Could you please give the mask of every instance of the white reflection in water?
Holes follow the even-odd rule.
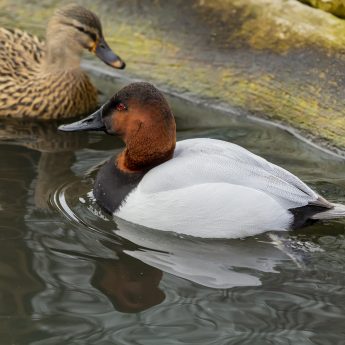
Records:
[[[125,253],[163,271],[170,273],[207,287],[216,288],[229,288],[241,286],[254,286],[261,285],[260,278],[260,272],[277,272],[274,267],[283,260],[289,260],[288,256],[283,250],[276,248],[273,242],[269,241],[269,237],[265,235],[243,239],[227,240],[198,239],[178,236],[173,233],[168,233],[149,229],[117,219],[116,221],[119,228],[114,233],[142,247],[137,250],[125,250]]]

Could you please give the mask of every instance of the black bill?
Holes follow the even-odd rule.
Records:
[[[102,107],[95,112],[84,119],[74,122],[70,124],[62,125],[61,125],[57,128],[62,131],[87,131],[92,130],[96,131],[105,130],[105,125],[103,121],[102,114],[103,107]]]
[[[113,52],[106,42],[103,37],[102,37],[98,43],[94,52],[95,52],[96,56],[100,59],[105,63],[112,67],[119,69],[124,69],[126,65],[124,61],[118,56]]]

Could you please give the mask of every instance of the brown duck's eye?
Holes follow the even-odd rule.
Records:
[[[81,26],[76,26],[77,29],[82,32],[86,32],[86,30]]]
[[[118,111],[122,111],[127,110],[127,108],[125,104],[124,103],[120,103],[116,105],[116,110]]]
[[[88,35],[93,41],[96,41],[97,39],[97,35],[94,33],[87,31],[84,27],[80,26],[75,26],[75,28],[79,30],[79,31],[84,33]]]

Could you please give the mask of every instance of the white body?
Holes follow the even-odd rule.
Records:
[[[127,221],[155,229],[176,232],[198,237],[219,238],[235,238],[253,235],[269,230],[288,230],[293,221],[293,216],[289,209],[304,206],[308,204],[320,204],[318,195],[294,175],[237,145],[218,140],[201,138],[186,140],[177,143],[174,155],[172,159],[154,168],[147,173],[137,187],[126,198],[114,215]]]

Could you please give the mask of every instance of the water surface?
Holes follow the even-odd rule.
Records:
[[[57,133],[55,125],[7,121],[1,122],[0,133],[0,292],[0,344],[166,344],[343,344],[345,335],[345,221],[320,223],[296,232],[269,234],[239,240],[203,240],[142,228],[123,222],[116,223],[98,208],[90,194],[94,177],[101,164],[124,146],[119,139],[99,133]],[[284,131],[171,97],[170,101],[177,119],[179,140],[194,137],[210,137],[237,143],[290,170],[332,201],[345,202],[345,163],[303,143]],[[103,100],[125,82],[99,78],[95,80],[104,93]]]

